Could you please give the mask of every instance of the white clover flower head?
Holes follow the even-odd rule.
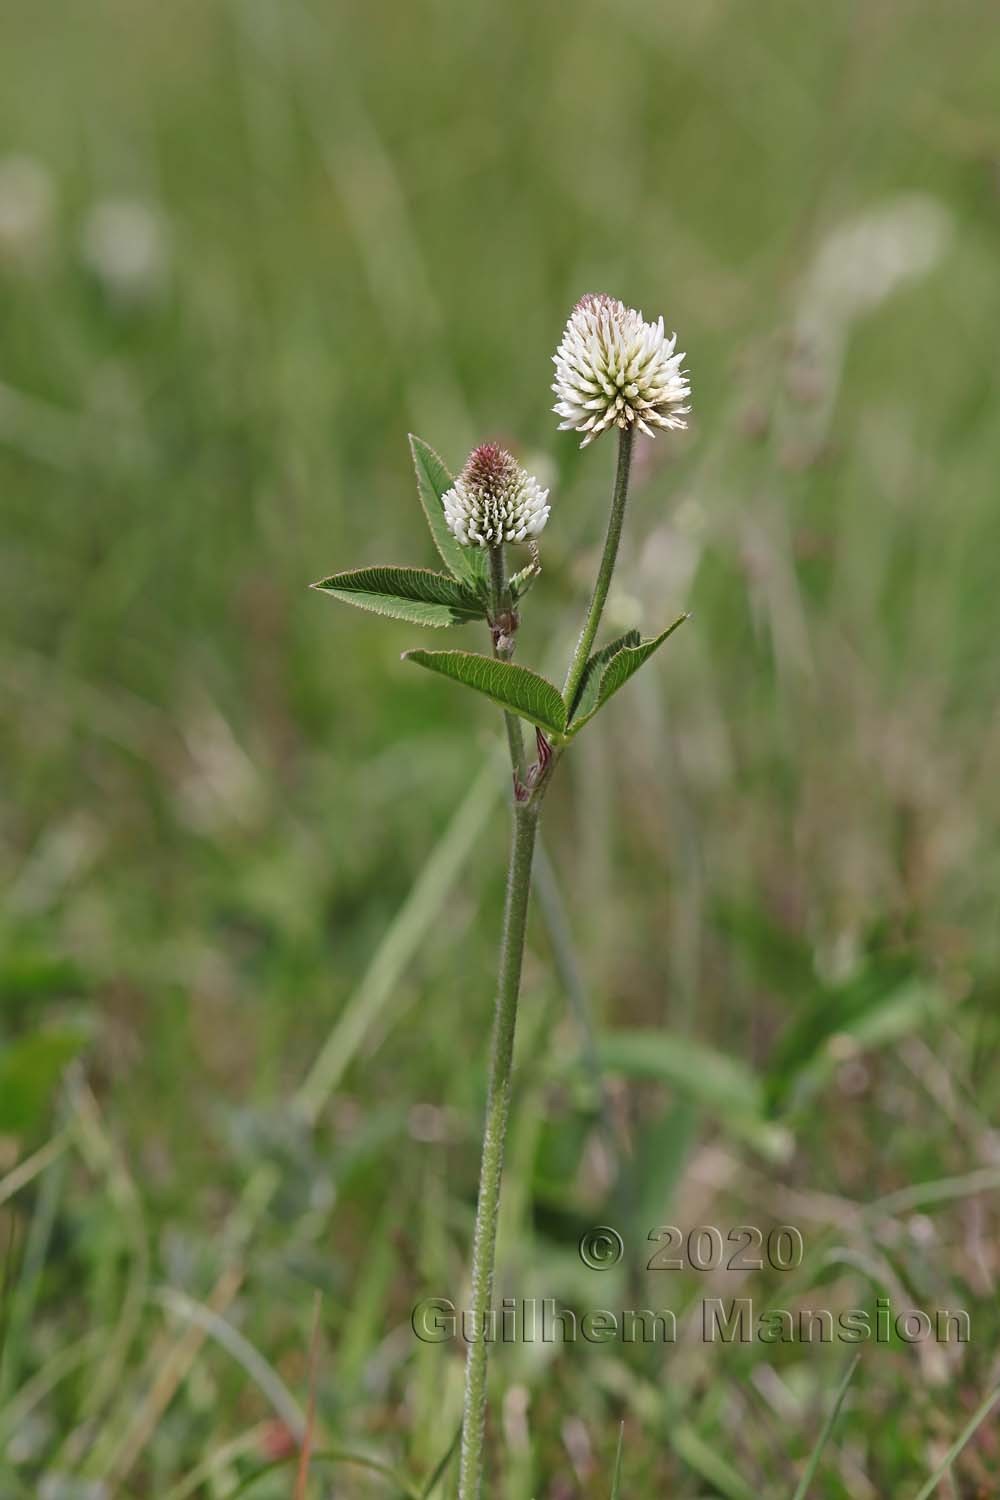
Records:
[[[520,542],[541,532],[549,516],[548,491],[540,488],[536,479],[525,471],[510,453],[495,443],[488,443],[473,450],[451,488],[442,497],[445,518],[450,530],[461,544],[482,547],[497,546],[505,542]]]
[[[582,448],[613,425],[624,430],[632,426],[653,437],[655,428],[685,428],[690,386],[686,372],[681,369],[684,353],[675,353],[676,335],[665,336],[662,316],[654,323],[645,323],[642,313],[605,294],[587,294],[574,307],[554,359],[557,377],[552,387],[558,398],[553,411],[562,418],[559,429],[583,432]]]

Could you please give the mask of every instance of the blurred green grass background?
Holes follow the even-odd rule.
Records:
[[[223,1496],[292,1441],[305,1396],[314,1289],[322,1290],[318,1403],[323,1434],[413,1473],[430,1473],[459,1421],[460,1351],[416,1344],[407,1319],[418,1296],[461,1296],[468,1255],[506,828],[500,800],[479,777],[497,733],[495,715],[398,661],[419,631],[334,608],[305,585],[341,566],[430,560],[405,437],[415,429],[456,468],[473,441],[499,436],[552,485],[553,511],[518,651],[538,666],[564,658],[579,624],[614,460],[609,441],[581,455],[550,414],[550,356],[576,297],[604,289],[677,327],[694,384],[692,431],[643,449],[611,617],[655,630],[686,607],[694,617],[568,758],[548,810],[548,846],[575,949],[567,960],[551,921],[532,925],[501,1260],[501,1288],[590,1306],[685,1305],[747,1290],[726,1277],[645,1274],[644,1233],[658,1224],[800,1224],[808,1251],[797,1281],[751,1276],[756,1300],[967,1307],[975,1335],[968,1346],[866,1349],[817,1496],[912,1496],[996,1378],[998,859],[997,566],[1000,544],[996,331],[1000,317],[1000,38],[988,4],[591,3],[475,9],[440,0],[334,8],[288,0],[43,7],[7,0],[0,74],[0,494],[3,509],[0,1099],[0,1218],[6,1253],[0,1443],[3,1496]],[[512,1499],[607,1495],[619,1420],[625,1420],[625,1494],[788,1497],[846,1351],[686,1343],[674,1349],[502,1349],[493,1363],[492,1492]],[[994,1495],[1000,1454],[987,1423],[940,1493]],[[607,1220],[626,1233],[627,1265],[601,1277],[578,1263],[579,1232]],[[357,1470],[317,1471],[315,1494],[384,1494],[385,1482]],[[326,1043],[329,1088],[295,1094]],[[596,1043],[566,1000],[580,970]],[[603,1118],[589,1058],[595,1045],[608,1062]],[[291,1493],[287,1467],[258,1482],[255,1495]],[[626,1030],[656,1033],[638,1068]],[[914,1191],[866,1218],[857,1206]]]

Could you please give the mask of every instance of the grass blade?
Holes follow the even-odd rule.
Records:
[[[421,1500],[420,1494],[405,1477],[399,1474],[388,1465],[346,1449],[329,1449],[315,1452],[312,1456],[312,1464],[346,1464],[359,1467],[381,1476],[391,1483],[403,1500]],[[245,1478],[229,1493],[228,1500],[234,1500],[248,1493],[260,1480],[298,1460],[298,1454],[291,1454],[263,1465]]]
[[[67,1127],[62,1130],[31,1155],[21,1161],[4,1176],[0,1180],[0,1207],[4,1204],[63,1154],[71,1143],[71,1132]]]
[[[613,1480],[610,1500],[619,1500],[623,1451],[624,1421],[619,1425],[619,1431]]]
[[[795,1493],[794,1500],[806,1500],[808,1489],[815,1475],[821,1456],[835,1424],[848,1388],[859,1363],[860,1356],[856,1355],[849,1365],[838,1387],[834,1402],[813,1449],[806,1467]]]
[[[689,1423],[678,1423],[669,1434],[669,1440],[682,1461],[727,1500],[758,1500],[758,1492],[745,1482],[740,1474],[723,1457],[716,1444],[708,1441]]]
[[[955,1461],[1000,1399],[1000,1387],[996,1387],[982,1403],[941,1463],[918,1493],[914,1500],[928,1500],[943,1478],[947,1475]]]
[[[310,1460],[316,1428],[316,1395],[318,1372],[321,1294],[317,1292],[314,1302],[313,1325],[310,1342],[308,1372],[308,1393],[305,1428],[301,1444],[295,1491],[295,1500],[306,1500],[310,1467]]]
[[[461,1425],[459,1425],[450,1444],[433,1470],[426,1484],[420,1493],[420,1500],[428,1500],[444,1476],[458,1448],[461,1436]]]
[[[371,1029],[394,995],[401,975],[440,911],[497,804],[503,784],[496,758],[489,756],[387,930],[362,979],[334,1025],[311,1068],[294,1097],[294,1109],[308,1121],[314,1123]]]
[[[295,1437],[297,1444],[303,1444],[307,1425],[306,1418],[297,1401],[276,1369],[238,1329],[210,1307],[171,1287],[163,1287],[154,1292],[154,1300],[174,1316],[199,1327],[240,1366],[268,1401],[281,1421]]]

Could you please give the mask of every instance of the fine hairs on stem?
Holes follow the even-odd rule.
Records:
[[[554,358],[556,406],[562,429],[580,432],[584,448],[612,427],[618,430],[618,456],[603,551],[584,622],[561,691],[544,677],[514,661],[521,602],[539,574],[537,540],[551,515],[548,494],[508,451],[493,442],[476,447],[454,479],[436,453],[420,439],[410,438],[420,497],[433,539],[447,572],[408,567],[371,567],[335,574],[314,586],[346,603],[425,626],[448,627],[479,620],[489,625],[492,655],[463,651],[407,651],[404,658],[490,698],[503,711],[510,758],[512,787],[510,847],[494,1011],[471,1270],[471,1321],[466,1366],[459,1468],[459,1500],[479,1500],[483,1486],[487,1400],[487,1329],[492,1305],[505,1140],[511,1101],[513,1053],[534,854],[543,800],[558,761],[576,735],[686,617],[645,641],[634,630],[594,652],[623,531],[635,434],[684,427],[690,389],[674,337],[665,336],[662,318],[647,324],[640,312],[603,293],[584,296],[573,310]],[[531,563],[511,575],[505,549],[511,544],[531,547]],[[528,762],[521,720],[535,728],[537,758]]]
[[[478,1500],[481,1491],[486,1410],[487,1344],[485,1334],[492,1302],[504,1148],[510,1108],[512,1068],[519,992],[536,835],[547,776],[541,776],[535,795],[521,805],[515,800],[505,902],[473,1248],[471,1284],[472,1337],[468,1345],[459,1478],[459,1500]],[[572,704],[597,634],[618,551],[626,504],[634,430],[626,427],[619,432],[618,462],[603,555],[586,618],[566,679],[563,700]],[[523,785],[523,745],[519,719],[505,712],[516,800]],[[493,599],[498,611],[506,607],[506,579],[502,548],[490,547]],[[491,620],[495,654],[499,654],[497,618]],[[507,656],[513,656],[512,631]]]

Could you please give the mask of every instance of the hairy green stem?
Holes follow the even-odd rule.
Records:
[[[524,807],[515,805],[493,1030],[486,1113],[473,1248],[471,1301],[472,1323],[467,1355],[458,1500],[479,1500],[482,1482],[486,1407],[487,1354],[486,1329],[493,1298],[494,1268],[505,1136],[509,1112],[516,1019],[533,858],[539,811],[537,806]]]
[[[617,464],[611,508],[600,567],[587,614],[567,675],[563,691],[563,698],[572,707],[596,637],[615,566],[622,530],[628,491],[634,433],[634,429],[630,426],[620,430]]]
[[[513,828],[507,884],[473,1247],[471,1301],[472,1322],[467,1353],[458,1500],[480,1500],[483,1472],[487,1379],[487,1328],[493,1300],[494,1269],[505,1137],[509,1113],[517,1010],[535,842],[542,794],[549,776],[543,774],[533,796],[521,803],[516,796],[525,779],[525,757],[520,721],[515,715],[504,713],[515,785]],[[626,505],[633,439],[631,428],[620,432],[616,477],[603,554],[587,616],[567,677],[563,696],[571,704],[576,694],[600,623],[617,556]],[[507,661],[513,657],[516,620],[502,545],[489,548],[490,582],[490,619],[494,656]]]
[[[490,615],[494,657],[504,660],[511,660],[514,654],[514,629],[504,630],[502,625],[505,615],[513,628],[515,616],[507,575],[504,549],[501,545],[489,548],[491,592]],[[517,715],[505,711],[504,716],[513,773],[516,779],[523,782],[525,771],[525,755],[521,723]]]
[[[504,715],[515,787],[513,823],[503,925],[473,1249],[471,1298],[473,1321],[467,1357],[460,1460],[459,1500],[479,1500],[482,1485],[486,1408],[487,1354],[486,1325],[492,1307],[495,1257],[505,1139],[510,1103],[512,1066],[521,971],[539,806],[521,806],[516,800],[517,787],[525,778],[525,755],[520,718],[506,711]],[[490,548],[490,619],[494,657],[509,661],[514,653],[515,617],[502,545]]]

